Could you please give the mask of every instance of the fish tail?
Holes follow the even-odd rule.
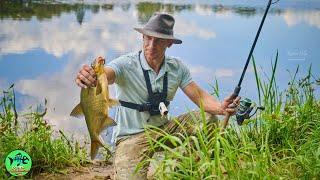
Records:
[[[101,147],[105,148],[109,154],[113,154],[112,153],[109,148],[104,145],[104,142],[101,136],[99,135],[97,140],[96,141],[92,141],[91,144],[91,159],[93,160],[96,156],[98,152],[98,149]]]
[[[100,146],[101,142],[97,141],[92,141],[91,144],[91,154],[90,152],[91,160],[92,160],[96,157],[98,150]]]

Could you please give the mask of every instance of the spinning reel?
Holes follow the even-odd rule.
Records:
[[[245,119],[249,119],[256,114],[258,110],[262,110],[266,109],[262,106],[256,106],[256,104],[249,99],[247,98],[243,99],[245,100],[241,100],[239,105],[237,109],[236,116],[236,118],[238,125],[242,125]],[[254,109],[254,111],[251,115],[251,113]]]

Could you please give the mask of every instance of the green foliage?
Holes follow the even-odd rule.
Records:
[[[318,81],[311,73],[311,65],[308,74],[300,80],[296,80],[299,66],[290,81],[287,90],[280,93],[276,81],[276,70],[278,59],[278,53],[277,53],[275,62],[272,66],[272,73],[270,77],[266,76],[267,82],[262,81],[253,58],[253,63],[260,103],[267,108],[266,110],[257,115],[256,118],[248,120],[241,128],[233,123],[222,134],[220,127],[211,131],[208,123],[203,123],[205,120],[204,115],[201,119],[192,119],[197,124],[196,135],[190,137],[186,134],[174,135],[167,134],[158,128],[152,127],[148,128],[150,132],[161,134],[160,140],[148,137],[152,151],[159,146],[164,150],[164,158],[160,160],[151,158],[148,159],[144,162],[152,162],[158,166],[155,172],[155,178],[160,179],[290,179],[294,178],[311,179],[320,179],[320,171],[320,101],[315,95],[314,89]],[[176,148],[170,148],[162,142],[168,140],[180,146]],[[215,87],[214,94],[218,91]],[[203,114],[203,109],[200,108]]]
[[[72,143],[65,136],[62,131],[59,131],[61,136],[53,139],[54,132],[51,128],[51,126],[47,124],[43,118],[45,113],[33,112],[26,114],[22,117],[26,120],[27,124],[18,124],[18,119],[15,108],[15,98],[13,86],[11,86],[7,92],[4,92],[0,104],[2,108],[0,112],[0,157],[3,162],[8,153],[14,150],[19,149],[27,152],[31,156],[33,165],[30,172],[28,173],[28,177],[31,177],[43,171],[49,171],[53,172],[68,166],[78,166],[82,165],[88,161],[87,157],[86,148],[80,147],[78,142]],[[0,170],[0,179],[5,179],[11,176],[6,171],[3,163],[1,163]]]

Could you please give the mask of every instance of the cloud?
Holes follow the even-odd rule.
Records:
[[[226,78],[233,77],[238,71],[233,70],[231,69],[221,68],[217,69],[211,68],[205,66],[199,65],[194,66],[190,65],[187,65],[189,69],[192,76],[193,77],[197,77],[201,79],[206,81],[210,81],[214,78]]]
[[[233,12],[232,13],[232,9],[226,8],[221,8],[220,10],[215,12],[215,17],[219,19],[230,19],[234,17],[235,16]]]
[[[132,29],[138,24],[137,19],[137,10],[125,12],[115,8],[113,11],[101,12],[93,16],[89,16],[80,26],[76,21],[69,21],[67,16],[63,16],[45,21],[22,21],[4,20],[0,23],[2,24],[1,33],[3,37],[0,42],[0,55],[4,55],[12,53],[21,54],[34,49],[43,49],[46,53],[51,54],[58,58],[66,54],[71,53],[80,55],[84,53],[96,55],[97,54],[104,54],[110,49],[120,53],[126,52],[129,50],[136,50],[140,48],[140,35]],[[209,30],[202,28],[194,22],[191,22],[186,19],[178,16],[176,22],[175,32],[180,36],[194,36],[205,39],[215,38],[216,34]]]
[[[198,15],[203,16],[215,16],[216,18],[223,19],[230,19],[232,16],[232,9],[225,7],[221,6],[215,6],[215,7],[211,5],[200,4],[196,4],[194,10]],[[214,9],[214,8],[219,8],[215,10]]]
[[[34,102],[43,102],[44,97],[49,100],[47,105],[48,111],[45,117],[51,124],[55,126],[59,129],[64,128],[71,130],[73,126],[79,124],[80,120],[76,121],[72,120],[69,116],[72,107],[76,105],[79,100],[79,89],[74,85],[71,73],[64,71],[64,72],[50,76],[44,77],[40,77],[33,79],[24,79],[17,82],[16,87],[21,94],[26,95],[33,97],[38,101],[31,102],[27,101],[21,106],[27,107],[31,105],[35,106]]]
[[[214,77],[220,78],[227,77],[231,77],[235,75],[235,71],[231,69],[217,69],[214,74],[216,76]]]
[[[207,40],[211,39],[216,37],[216,33],[212,31],[200,27],[199,25],[192,21],[185,19],[180,16],[176,16],[176,24],[175,26],[176,34],[178,34],[178,36],[193,36]]]
[[[117,10],[95,14],[95,16],[90,16],[81,26],[75,21],[69,22],[67,15],[59,18],[53,18],[47,21],[19,21],[5,20],[1,22],[2,26],[1,30],[4,38],[0,42],[0,54],[19,53],[24,53],[31,50],[39,48],[44,50],[46,53],[51,54],[57,57],[60,57],[68,53],[79,54],[87,53],[96,54],[105,54],[108,49],[111,49],[121,53],[125,52],[128,49],[135,49],[139,46],[137,34],[131,29],[138,21],[128,12],[124,12]]]
[[[318,10],[299,11],[290,9],[289,10],[285,10],[285,11],[282,16],[283,16],[284,19],[288,26],[291,26],[289,27],[296,25],[300,23],[306,23],[311,26],[316,26],[314,27],[320,28],[320,11]]]
[[[210,5],[206,5],[196,4],[194,10],[198,15],[205,16],[209,16],[213,14],[212,6]]]
[[[200,65],[199,65],[194,66],[188,65],[190,72],[193,77],[208,77],[208,76],[212,77],[214,75],[213,71],[214,72],[213,70],[207,67]]]

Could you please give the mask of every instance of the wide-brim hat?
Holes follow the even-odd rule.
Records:
[[[149,20],[145,25],[144,27],[140,28],[133,28],[137,31],[141,33],[146,35],[164,39],[172,39],[174,44],[181,44],[182,42],[181,40],[174,37],[173,33],[173,29],[175,21],[173,17],[171,15],[163,13],[155,13]]]

